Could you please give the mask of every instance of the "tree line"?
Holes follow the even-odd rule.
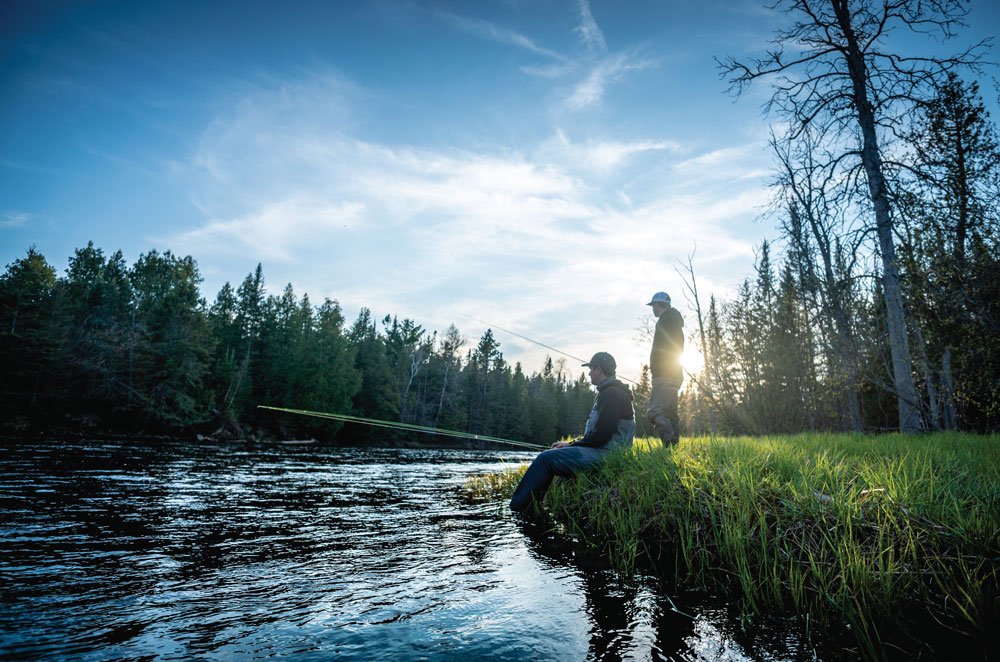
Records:
[[[563,361],[547,358],[541,372],[526,374],[519,363],[508,363],[492,330],[487,330],[473,347],[453,324],[443,334],[428,331],[412,320],[388,315],[379,320],[366,308],[348,325],[337,301],[327,299],[317,306],[287,285],[281,295],[267,294],[261,265],[235,289],[227,281],[210,305],[199,293],[201,279],[195,259],[150,250],[129,267],[120,251],[108,255],[91,243],[73,253],[63,276],[34,247],[7,267],[0,280],[0,356],[5,367],[0,380],[2,419],[9,433],[44,431],[144,434],[199,434],[248,439],[261,434],[286,438],[311,437],[351,442],[402,442],[405,435],[391,430],[259,411],[258,404],[344,414],[546,444],[565,436],[579,434],[594,397],[584,376],[573,379]]]

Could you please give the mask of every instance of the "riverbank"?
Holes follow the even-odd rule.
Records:
[[[217,444],[237,447],[273,444],[300,445],[306,444],[342,448],[448,449],[455,450],[511,450],[511,445],[489,442],[472,433],[466,438],[429,434],[399,434],[387,433],[375,439],[363,433],[351,435],[340,434],[333,436],[324,435],[295,437],[270,430],[246,426],[239,435],[230,431],[203,433],[199,429],[161,430],[151,432],[141,429],[135,432],[100,428],[95,428],[69,430],[63,427],[15,430],[0,429],[0,442],[8,444],[18,444],[26,441],[37,442],[54,439],[78,441],[103,440],[114,440],[140,444],[177,443]]]
[[[551,518],[569,532],[603,547],[614,564],[626,572],[643,563],[676,582],[738,594],[747,617],[766,612],[798,614],[817,632],[843,629],[866,657],[891,657],[900,640],[907,655],[940,653],[925,639],[930,629],[948,640],[947,647],[966,646],[972,654],[997,655],[985,634],[1000,623],[1000,437],[951,434],[873,437],[808,434],[786,437],[686,439],[677,447],[665,450],[656,442],[641,439],[630,453],[612,456],[600,471],[555,483],[544,504]],[[467,487],[474,493],[510,496],[522,469],[473,480]]]

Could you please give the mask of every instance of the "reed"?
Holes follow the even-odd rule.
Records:
[[[910,630],[931,622],[974,635],[998,623],[1000,600],[1000,438],[956,434],[864,436],[824,434],[807,434],[785,437],[693,438],[669,450],[644,438],[630,451],[612,455],[601,469],[555,483],[544,504],[551,516],[569,531],[604,547],[612,563],[626,572],[645,562],[685,583],[704,588],[736,590],[750,614],[764,610],[803,614],[817,624],[847,624],[870,654],[880,649],[883,624]],[[489,479],[491,494],[508,497],[520,474],[512,470]]]

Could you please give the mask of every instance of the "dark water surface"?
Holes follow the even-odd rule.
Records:
[[[554,534],[516,521],[501,503],[471,503],[460,490],[469,475],[497,471],[528,461],[534,454],[501,451],[349,449],[274,444],[259,447],[113,442],[6,442],[0,449],[0,580],[0,657],[52,657],[84,659],[155,658],[247,659],[280,656],[319,659],[486,659],[521,660],[648,659],[732,660],[809,658],[790,633],[749,638],[730,622],[725,609],[693,594],[671,595],[650,576],[624,577]]]

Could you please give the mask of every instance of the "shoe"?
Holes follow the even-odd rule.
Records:
[[[676,444],[679,440],[679,435],[670,420],[661,416],[654,423],[654,431],[661,440],[664,447]]]
[[[676,445],[679,443],[679,435],[675,434],[660,434],[661,443],[665,447]]]

